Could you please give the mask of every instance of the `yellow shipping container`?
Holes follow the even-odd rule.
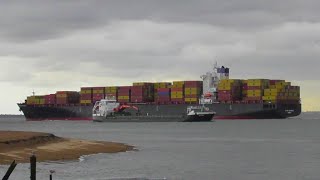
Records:
[[[262,99],[265,100],[277,100],[277,96],[263,96]]]
[[[248,84],[248,80],[241,80],[242,84]]]
[[[160,84],[159,87],[160,88],[168,88],[169,85],[164,84]]]
[[[171,92],[171,95],[183,95],[183,91],[174,91],[176,92]]]
[[[27,97],[27,103],[28,105],[35,104],[36,103],[36,99],[35,96],[29,96],[31,97]]]
[[[258,97],[262,96],[262,91],[260,90],[248,90],[247,93],[248,93],[247,96],[250,97]]]
[[[89,104],[93,101],[89,100],[81,100],[80,103],[83,104]]]
[[[197,102],[199,100],[196,98],[185,98],[185,102]]]
[[[193,94],[191,95],[196,94],[200,94],[200,89],[198,88],[185,88],[185,94]]]
[[[105,90],[117,90],[119,88],[116,86],[109,86],[105,87]]]
[[[93,94],[103,94],[104,92],[104,90],[93,90],[93,92],[92,90]]]
[[[129,100],[129,96],[118,96],[118,99],[123,100]]]
[[[231,90],[232,86],[230,85],[224,85],[226,86],[219,85],[218,88],[218,90]]]
[[[170,87],[175,88],[183,88],[184,86],[184,84],[174,84]]]
[[[248,86],[257,86],[268,87],[269,85],[269,80],[267,79],[249,79],[248,82]]]
[[[185,97],[181,94],[182,95],[171,95],[171,98],[181,98]]]
[[[44,103],[45,105],[45,99],[39,99],[39,104],[43,105]]]
[[[112,90],[114,89],[106,89],[105,91],[108,95],[108,93],[113,94],[117,93],[117,90],[116,89]]]
[[[279,90],[284,89],[284,85],[280,84],[276,84],[275,86],[277,87],[275,88]]]
[[[282,86],[286,85],[286,83],[283,79],[282,81],[275,82],[275,85],[278,86]]]
[[[148,85],[152,85],[155,83],[147,82],[135,82],[134,81],[133,86],[143,86]]]
[[[173,85],[179,84],[182,85],[180,84],[184,85],[186,83],[183,81],[173,81]]]
[[[81,89],[80,94],[91,94],[92,92],[92,90],[82,90]]]
[[[237,79],[222,79],[222,81],[221,79],[219,83],[224,84],[232,84],[233,83],[238,84],[243,80]]]
[[[269,88],[271,89],[264,89],[265,94],[266,93],[270,93],[273,92],[278,93],[280,91],[277,89],[273,89]]]
[[[271,92],[267,91],[269,92],[264,92],[264,96],[277,96],[279,94],[276,92]]]

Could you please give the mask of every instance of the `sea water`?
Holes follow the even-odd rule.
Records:
[[[60,180],[91,180],[114,179],[158,179],[241,180],[320,180],[320,118],[318,113],[313,114],[309,113],[294,118],[269,120],[238,120],[195,123],[184,123],[180,122],[162,123],[100,123],[73,121],[55,121],[27,122],[22,118],[6,118],[0,119],[0,130],[29,131],[34,131],[52,133],[59,137],[77,138],[90,140],[111,141],[125,143],[136,146],[139,151],[135,151],[113,154],[100,154],[85,156],[73,161],[44,162],[37,164],[37,180],[49,179],[49,170],[56,170],[53,179]],[[29,179],[30,175],[29,164],[18,164],[10,179],[20,180]],[[4,174],[9,166],[0,166],[0,179]]]

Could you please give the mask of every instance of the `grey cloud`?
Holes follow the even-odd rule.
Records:
[[[291,80],[319,80],[318,71],[319,61],[320,23],[314,20],[320,16],[315,7],[320,3],[316,1],[270,1],[266,2],[258,1],[158,1],[149,0],[145,1],[78,1],[0,1],[0,11],[4,16],[0,16],[0,62],[9,62],[7,67],[0,67],[2,72],[0,81],[16,83],[33,84],[54,87],[59,83],[64,84],[98,83],[104,81],[99,78],[108,79],[113,82],[148,80],[181,79],[195,79],[211,68],[210,66],[216,59],[221,64],[231,67],[231,77],[238,78],[253,78],[257,77],[286,79]],[[15,75],[9,76],[13,69],[18,69]],[[56,80],[62,78],[66,81]]]
[[[319,17],[318,9],[320,2],[316,0],[265,1],[259,0],[231,0],[227,1],[215,0],[148,0],[141,0],[135,1],[129,0],[89,1],[80,0],[76,1],[49,1],[32,0],[28,1],[0,1],[0,23],[1,27],[0,34],[0,38],[10,41],[19,42],[26,42],[63,37],[80,29],[89,29],[104,26],[114,20],[140,20],[147,19],[156,21],[179,22],[186,22],[208,24],[238,29],[247,31],[259,28],[271,26],[285,22],[307,21],[312,22],[318,21]]]

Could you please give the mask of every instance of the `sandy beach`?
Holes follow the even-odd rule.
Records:
[[[78,159],[80,156],[101,153],[113,153],[124,152],[129,151],[134,149],[134,147],[126,144],[112,142],[94,141],[83,140],[77,139],[73,139],[58,137],[52,134],[46,133],[33,132],[7,131],[0,131],[0,164],[10,164],[14,160],[19,163],[25,163],[29,162],[30,155],[34,152],[36,154],[38,162],[49,161],[53,161],[74,160]]]

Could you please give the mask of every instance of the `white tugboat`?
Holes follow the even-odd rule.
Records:
[[[209,110],[209,108],[204,106],[204,103],[203,105],[195,106],[189,106],[187,109],[187,116],[186,120],[183,121],[186,122],[195,122],[210,121],[212,120],[215,114],[215,112]]]

